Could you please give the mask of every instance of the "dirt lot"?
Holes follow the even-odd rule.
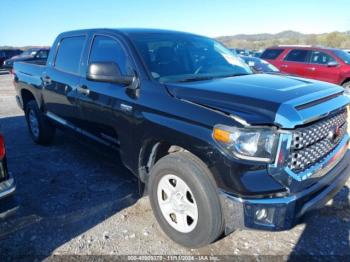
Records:
[[[128,255],[132,254],[197,255],[242,255],[235,258],[245,258],[243,255],[271,255],[287,256],[292,254],[301,255],[350,255],[350,198],[349,193],[350,181],[334,200],[321,210],[310,213],[291,231],[274,233],[245,230],[237,232],[207,247],[196,250],[185,249],[175,244],[166,237],[159,228],[151,211],[147,198],[138,199],[137,180],[121,164],[118,154],[84,141],[81,137],[58,133],[54,143],[51,147],[36,146],[30,139],[22,112],[16,106],[10,75],[0,73],[0,130],[4,133],[7,144],[9,168],[17,181],[16,199],[19,205],[17,213],[4,221],[0,221],[0,260],[9,259],[14,256],[30,255],[44,258],[53,255]]]

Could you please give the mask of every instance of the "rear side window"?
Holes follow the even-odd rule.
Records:
[[[120,70],[123,75],[127,75],[132,72],[132,68],[129,61],[128,57],[122,46],[118,41],[106,36],[96,36],[94,39],[90,55],[89,62],[113,62],[119,65]]]
[[[319,51],[313,51],[311,57],[311,63],[325,65],[329,63],[330,62],[336,62],[336,60],[331,56],[326,53]]]
[[[285,61],[298,62],[307,62],[308,60],[308,56],[310,52],[310,51],[307,50],[295,49],[291,51],[290,51],[287,56],[286,55]]]
[[[284,50],[285,49],[268,49],[264,51],[260,57],[262,59],[268,59],[273,60],[277,58]]]
[[[55,67],[60,70],[71,73],[76,74],[78,75],[81,56],[83,49],[85,41],[86,36],[76,36],[78,37],[73,37],[63,38],[60,43],[55,62]]]

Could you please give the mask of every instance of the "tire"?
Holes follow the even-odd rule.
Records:
[[[55,133],[55,129],[53,126],[43,114],[38,107],[36,101],[32,100],[27,103],[25,110],[25,115],[29,131],[33,141],[38,144],[43,145],[47,145],[51,143],[53,141]]]
[[[346,90],[348,90],[349,93],[350,89],[350,81],[346,82],[342,85]]]
[[[220,201],[215,182],[208,168],[202,161],[192,154],[188,152],[178,152],[166,156],[160,159],[151,170],[149,182],[149,196],[153,212],[161,228],[172,240],[181,245],[190,248],[198,248],[210,244],[219,238],[223,231],[223,218]]]

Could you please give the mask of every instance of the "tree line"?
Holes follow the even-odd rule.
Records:
[[[253,50],[257,50],[264,49],[271,46],[280,45],[286,45],[291,44],[296,45],[318,45],[336,48],[346,49],[350,49],[350,31],[348,32],[335,32],[320,34],[301,34],[297,36],[285,37],[277,38],[279,37],[269,37],[265,39],[255,39],[251,37],[246,37],[230,36],[216,38],[228,47],[244,48]]]

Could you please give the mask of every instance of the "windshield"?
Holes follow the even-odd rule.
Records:
[[[242,58],[253,70],[257,72],[274,73],[279,72],[279,69],[277,68],[273,65],[264,60],[258,58],[248,57],[242,57]]]
[[[345,51],[341,50],[333,50],[333,53],[345,63],[348,64],[350,64],[350,54]]]
[[[153,33],[149,34],[137,34],[129,36],[139,51],[147,67],[154,79],[160,82],[177,82],[194,81],[248,74],[252,73],[249,67],[245,64],[229,50],[217,42],[211,39],[188,34],[172,33]]]

